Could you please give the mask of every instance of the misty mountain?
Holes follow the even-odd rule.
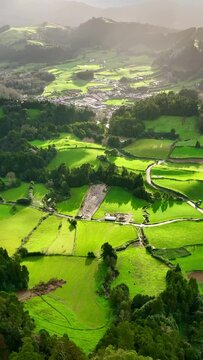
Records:
[[[24,26],[40,24],[45,21],[70,26],[76,26],[94,17],[103,17],[112,19],[116,21],[147,23],[162,26],[180,29],[191,27],[199,27],[203,26],[203,0],[83,0],[83,3],[78,1],[56,0],[1,0],[0,26],[8,24],[13,25]]]
[[[181,31],[173,30],[153,25],[123,22],[118,22],[103,18],[94,18],[76,27],[68,27],[46,23],[33,27],[14,28],[7,26],[0,28],[0,61],[7,62],[16,62],[22,64],[33,63],[31,62],[51,64],[69,60],[82,55],[85,50],[106,50],[113,49],[120,53],[132,55],[147,54],[153,55],[155,59],[155,64],[167,74],[171,73],[176,79],[187,79],[190,77],[203,76],[203,28],[191,28]]]

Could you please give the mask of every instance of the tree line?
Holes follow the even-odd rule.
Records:
[[[110,135],[132,138],[153,137],[158,138],[165,137],[170,139],[174,139],[178,138],[175,129],[171,129],[171,132],[167,133],[156,133],[152,130],[148,132],[145,127],[144,121],[149,120],[153,121],[163,115],[168,115],[184,117],[195,116],[199,115],[198,104],[198,96],[196,92],[192,90],[183,89],[177,94],[173,92],[165,93],[160,93],[144,100],[137,100],[134,105],[130,107],[123,106],[114,113],[110,122],[110,126],[109,131]]]

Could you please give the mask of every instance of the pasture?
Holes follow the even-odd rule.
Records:
[[[152,159],[166,159],[168,156],[170,152],[173,143],[169,140],[165,140],[147,139],[139,139],[141,140],[137,140],[125,148],[123,149],[127,152],[137,157]]]
[[[195,117],[186,117],[184,118],[176,116],[162,116],[157,119],[153,120],[148,120],[144,122],[147,130],[153,129],[157,133],[161,132],[170,133],[171,129],[175,129],[177,135],[178,134],[179,135],[181,140],[185,140],[189,138],[197,139],[199,137],[199,133],[197,125],[197,118]]]
[[[169,200],[161,199],[163,200],[156,200],[151,206],[147,208],[147,211],[149,215],[150,223],[158,223],[164,221],[172,220],[174,219],[189,218],[187,219],[194,218],[199,218],[203,217],[203,215],[186,203],[181,201],[177,201]]]
[[[47,148],[50,146],[55,146],[56,150],[62,151],[65,150],[72,148],[85,148],[102,149],[102,146],[93,142],[90,142],[82,141],[73,134],[63,133],[61,133],[59,137],[54,139],[48,140],[37,140],[31,141],[31,144],[38,147],[43,148]]]
[[[86,94],[90,89],[94,89],[97,91],[104,91],[104,89],[112,90],[115,84],[119,85],[120,80],[124,77],[130,80],[132,87],[148,86],[154,83],[156,79],[156,72],[151,65],[153,59],[147,56],[136,56],[128,57],[121,55],[112,50],[106,51],[98,51],[98,53],[91,51],[84,52],[83,57],[61,64],[46,68],[46,70],[55,75],[55,80],[48,84],[44,91],[44,96],[48,96],[59,95],[66,92],[76,91],[77,93]],[[89,70],[94,72],[94,79],[90,81],[78,80],[76,74],[80,71],[84,71]],[[108,105],[121,105],[125,99],[116,99],[114,98],[106,101]]]
[[[144,229],[144,232],[147,237],[149,244],[157,248],[165,248],[169,249],[173,248],[179,248],[192,245],[203,245],[203,239],[202,235],[203,229],[203,222],[196,222],[188,221],[186,222],[181,222],[164,225],[156,227],[149,227]]]
[[[72,216],[76,216],[78,213],[82,204],[84,198],[88,190],[88,186],[84,186],[80,188],[73,188],[69,191],[71,191],[71,198],[65,201],[63,201],[59,203],[57,203],[57,210],[59,213],[68,215]]]
[[[147,203],[147,202],[141,199],[136,198],[129,192],[119,187],[111,187],[105,199],[98,210],[94,216],[95,219],[104,218],[106,214],[110,214],[119,213],[132,214],[132,217],[135,222],[143,222],[143,216],[142,209]]]
[[[1,192],[0,194],[3,199],[8,202],[14,202],[18,200],[19,199],[28,197],[29,187],[29,185],[30,184],[22,182],[20,186],[9,189]]]
[[[70,226],[69,222],[65,219],[61,219],[54,216],[50,216],[39,225],[39,226],[33,233],[29,239],[25,246],[29,253],[39,252],[43,254],[50,255],[71,255],[73,251],[74,244],[75,230]]]
[[[79,256],[87,256],[88,252],[94,252],[96,256],[99,256],[101,252],[101,247],[104,243],[108,242],[110,244],[115,248],[120,246],[132,240],[136,240],[138,236],[137,237],[137,232],[136,228],[130,225],[123,225],[101,222],[79,221],[77,226],[76,235],[76,242],[74,255]]]
[[[169,179],[173,181],[178,180],[176,181],[195,180],[203,180],[203,169],[199,168],[193,169],[188,166],[188,169],[177,167],[176,164],[171,164],[168,163],[167,165],[158,165],[152,169],[152,177],[155,181],[161,179],[161,178],[165,179]],[[181,165],[179,164],[177,164],[177,165]]]
[[[193,271],[203,271],[203,246],[201,245],[193,245],[195,246],[190,246],[186,247],[186,249],[190,254],[189,256],[180,258],[178,257],[174,260],[173,261],[174,264],[179,264],[181,268],[185,273],[189,273]]]
[[[196,159],[201,158],[199,159],[203,158],[203,148],[199,148],[186,146],[176,146],[173,151],[170,157],[176,159],[187,159],[191,158],[193,159],[198,158]]]
[[[37,224],[41,217],[43,216],[41,212],[35,209],[29,208],[17,207],[16,210],[10,207],[5,208],[5,205],[0,205],[0,226],[1,232],[0,247],[7,249],[9,255],[13,255],[17,249],[21,244],[22,239],[24,239],[33,229]]]
[[[104,155],[104,151],[99,149],[74,148],[76,149],[69,149],[62,151],[58,151],[57,154],[48,166],[48,170],[52,170],[64,163],[66,166],[72,168],[79,167],[84,164],[88,163],[95,167],[99,165],[99,161],[96,156]]]
[[[147,168],[152,162],[153,161],[140,160],[136,159],[132,159],[125,157],[113,157],[111,156],[108,158],[110,162],[115,164],[118,167],[124,167],[132,171],[145,172]]]
[[[117,267],[120,273],[117,279],[113,283],[113,287],[124,283],[129,287],[130,293],[131,298],[137,294],[148,295],[153,296],[158,294],[165,289],[165,278],[168,268],[162,264],[158,261],[154,259],[147,253],[145,248],[140,248],[130,248],[118,254]]]
[[[168,179],[156,179],[155,183],[158,185],[171,190],[177,191],[189,198],[191,200],[196,201],[201,200],[203,201],[203,181],[193,180],[180,181]]]
[[[93,350],[100,339],[104,334],[107,328],[110,317],[108,302],[101,298],[96,294],[97,286],[97,280],[99,269],[97,259],[88,264],[85,258],[59,257],[56,256],[52,257],[40,257],[30,258],[22,263],[27,266],[30,273],[30,288],[42,281],[46,282],[52,278],[64,279],[67,283],[55,291],[50,293],[42,298],[36,297],[27,302],[25,306],[35,320],[37,326],[37,330],[44,329],[48,330],[51,334],[63,335],[65,333],[79,346],[87,353]]]

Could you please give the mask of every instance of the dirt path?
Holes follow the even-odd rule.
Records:
[[[61,288],[66,282],[63,280],[61,280],[53,279],[46,283],[41,283],[33,288],[29,290],[23,291],[18,292],[17,295],[18,300],[22,302],[26,301],[34,297],[45,295],[49,294],[50,292],[54,291],[58,288]]]

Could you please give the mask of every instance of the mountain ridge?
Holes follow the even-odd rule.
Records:
[[[193,1],[189,0],[140,0],[136,1],[130,0],[122,7],[122,1],[108,1],[102,2],[103,8],[97,6],[102,3],[98,0],[71,1],[63,0],[15,0],[15,2],[7,0],[2,0],[0,20],[0,26],[11,24],[17,26],[21,26],[36,25],[46,21],[56,23],[67,26],[77,26],[93,17],[101,17],[110,18],[116,21],[149,23],[155,25],[181,29],[195,26],[199,27],[203,25],[202,12],[203,14],[203,2],[197,0]]]

